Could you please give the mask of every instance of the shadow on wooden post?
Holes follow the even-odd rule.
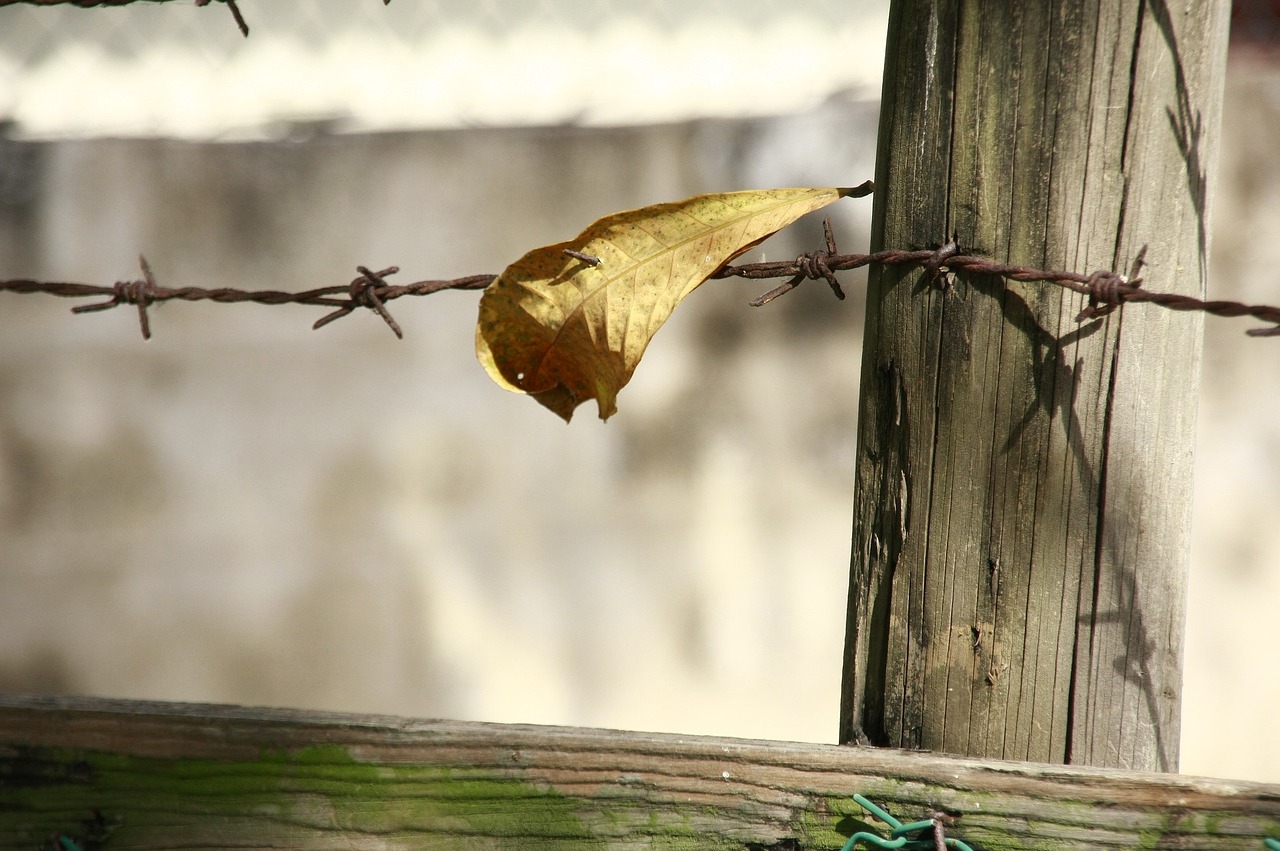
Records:
[[[841,741],[855,741],[861,728],[874,743],[984,757],[1172,771],[1177,768],[1184,612],[1201,317],[1119,311],[1077,326],[1084,298],[973,276],[929,283],[920,272],[872,271],[866,324]],[[1007,261],[1051,268],[1127,270],[1145,243],[1150,287],[1200,296],[1205,290],[1207,215],[1224,79],[1229,5],[1206,0],[1172,9],[1162,0],[1135,3],[894,0],[890,15],[872,246],[937,245],[954,236],[961,247]]]

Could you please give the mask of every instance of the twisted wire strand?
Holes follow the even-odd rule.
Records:
[[[1141,252],[1128,276],[1106,269],[1086,274],[1001,263],[979,256],[962,253],[953,241],[936,249],[893,249],[864,254],[838,254],[828,221],[823,224],[828,238],[826,250],[805,253],[792,260],[724,266],[710,277],[719,278],[737,277],[752,280],[787,278],[786,282],[753,300],[752,306],[763,306],[800,285],[804,280],[825,280],[839,299],[845,295],[834,273],[872,265],[920,267],[926,271],[929,282],[946,286],[947,273],[984,274],[1021,282],[1051,284],[1087,296],[1090,304],[1077,316],[1078,322],[1101,316],[1127,303],[1151,303],[1170,310],[1199,311],[1221,317],[1251,317],[1269,325],[1246,331],[1251,336],[1280,336],[1280,307],[1223,300],[1205,300],[1186,295],[1147,290],[1136,273],[1141,267]],[[136,306],[144,339],[151,337],[147,309],[152,304],[174,300],[224,303],[299,304],[334,308],[312,326],[317,329],[360,308],[374,310],[399,337],[402,331],[387,309],[386,303],[404,296],[425,296],[447,290],[484,290],[498,277],[492,274],[477,274],[454,279],[418,281],[394,286],[385,279],[400,270],[393,266],[377,271],[358,266],[359,275],[346,285],[320,287],[296,292],[277,290],[245,290],[234,288],[160,287],[144,257],[140,258],[143,280],[120,281],[108,286],[69,282],[50,282],[22,279],[0,281],[0,291],[46,294],[74,298],[99,297],[105,300],[72,308],[73,313],[96,312],[127,304]]]

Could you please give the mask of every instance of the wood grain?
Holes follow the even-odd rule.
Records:
[[[859,723],[875,742],[968,755],[1176,771],[1201,317],[1132,309],[1077,325],[1085,298],[1046,288],[962,274],[944,288],[916,273],[885,269],[871,276],[864,352],[842,736],[849,741]],[[891,11],[872,248],[937,245],[954,235],[963,248],[1006,262],[1085,272],[1106,268],[1126,272],[1144,244],[1149,246],[1144,277],[1149,288],[1198,295],[1204,292],[1207,256],[1206,223],[1225,65],[1227,4],[1079,0],[1027,3],[898,0]]]
[[[1260,847],[1260,836],[1280,834],[1280,786],[947,757],[880,749],[531,726],[470,723],[222,706],[0,696],[0,849],[33,849],[59,833],[78,840],[96,813],[112,825],[106,849],[211,848],[611,848],[838,849],[854,831],[869,826],[850,796],[859,791],[906,821],[939,809],[959,816],[951,833],[983,849],[1235,849]]]

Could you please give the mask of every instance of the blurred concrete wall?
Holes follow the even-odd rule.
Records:
[[[813,284],[761,311],[745,305],[762,287],[735,280],[707,284],[662,329],[607,426],[582,409],[572,426],[489,383],[471,353],[476,295],[452,292],[391,305],[408,337],[399,343],[374,316],[356,315],[311,333],[317,309],[172,303],[151,310],[155,339],[143,344],[131,309],[71,318],[65,301],[0,293],[0,688],[639,728],[829,741],[834,737],[847,563],[861,319],[856,276],[846,303]],[[496,271],[530,247],[566,238],[603,213],[701,192],[757,186],[850,184],[872,175],[875,105],[836,99],[814,113],[768,120],[695,122],[633,129],[557,128],[334,137],[300,125],[286,141],[238,145],[127,141],[0,144],[0,268],[5,276],[102,282],[132,278],[142,250],[164,284],[299,289],[349,281],[356,265],[401,265],[405,280]],[[1208,319],[1183,770],[1280,781],[1280,742],[1269,734],[1280,684],[1271,624],[1280,587],[1280,343],[1245,338],[1246,322]],[[1213,294],[1275,302],[1280,222],[1280,72],[1263,65],[1232,68],[1214,238]],[[837,233],[849,249],[865,246],[869,201],[837,204]],[[775,259],[820,245],[818,223],[808,220],[762,251]]]
[[[161,136],[187,138],[261,138],[277,120],[329,118],[359,132],[476,126],[527,126],[566,123],[618,126],[718,117],[761,116],[812,109],[833,92],[857,88],[878,97],[888,0],[486,0],[424,0],[386,5],[375,0],[293,0],[243,4],[253,37],[242,38],[223,4],[193,11],[190,3],[141,3],[83,11],[69,5],[0,7],[0,117],[17,121],[24,135],[38,137]]]
[[[856,401],[859,301],[836,302],[825,286],[807,288],[762,311],[746,302],[771,285],[728,280],[704,287],[661,332],[607,427],[584,409],[572,426],[490,382],[473,356],[476,293],[448,293],[391,305],[408,338],[400,343],[375,316],[357,315],[312,333],[319,309],[170,303],[151,311],[155,339],[142,343],[131,310],[73,318],[52,298],[3,296],[0,318],[0,688],[278,704],[402,713],[829,739],[835,732]],[[308,138],[247,145],[106,141],[6,145],[3,268],[9,275],[104,282],[135,277],[139,250],[166,284],[299,289],[349,281],[357,264],[402,266],[406,280],[496,271],[531,247],[572,236],[596,217],[618,209],[737,187],[858,183],[873,173],[875,104],[835,101],[819,112],[776,121],[721,121],[614,130],[564,128]],[[845,200],[833,212],[846,245],[865,244],[870,202]],[[820,225],[810,220],[764,251],[777,258],[821,245]]]
[[[1280,593],[1280,347],[1278,338],[1248,338],[1243,333],[1250,321],[1206,318],[1193,527],[1193,570],[1190,587],[1184,705],[1183,770],[1280,782],[1280,736],[1276,736],[1276,707],[1280,705],[1280,637],[1276,630]],[[1233,51],[1228,73],[1217,198],[1214,204],[1210,296],[1271,305],[1280,304],[1280,140],[1280,57],[1273,42],[1267,51]]]

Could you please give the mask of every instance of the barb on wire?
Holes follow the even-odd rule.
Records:
[[[427,295],[449,289],[478,290],[486,288],[497,276],[490,274],[480,274],[449,280],[425,280],[402,285],[391,285],[384,279],[400,270],[394,266],[375,272],[364,266],[356,268],[360,275],[345,286],[330,286],[295,292],[272,290],[209,289],[194,287],[170,288],[159,286],[145,257],[139,257],[144,279],[118,282],[110,286],[62,282],[44,282],[27,279],[0,281],[0,290],[19,293],[42,293],[62,297],[79,298],[101,296],[107,300],[71,308],[73,313],[97,312],[125,304],[137,305],[141,332],[145,340],[151,338],[147,309],[150,305],[173,300],[227,303],[254,303],[268,305],[291,304],[325,306],[335,309],[315,323],[312,328],[319,328],[362,307],[375,311],[399,338],[404,336],[402,330],[386,308],[385,303],[399,297]]]
[[[564,248],[561,253],[581,261],[592,267],[598,267],[602,265],[601,259],[597,256],[581,252],[572,249]]]
[[[38,6],[45,6],[68,5],[80,8],[115,7],[129,5],[140,0],[0,0],[0,7],[21,3]],[[247,37],[249,33],[249,28],[237,5],[237,0],[216,0],[227,6],[231,13],[236,24],[243,36]],[[200,7],[208,5],[212,0],[195,0],[195,6]],[[147,2],[169,2],[172,0],[147,0]],[[385,5],[390,0],[383,0]]]
[[[247,38],[249,35],[249,28],[237,5],[236,0],[218,0],[225,4],[230,11],[237,26],[242,35]],[[208,5],[211,0],[196,0],[196,7],[202,7]]]
[[[140,328],[144,340],[150,339],[151,335],[147,307],[153,299],[156,288],[155,279],[145,256],[139,255],[139,261],[144,277],[142,281],[117,282],[112,288],[111,296],[107,301],[73,307],[72,314],[96,312],[112,308],[122,304],[133,304],[137,306]]]
[[[324,316],[313,324],[313,330],[318,329],[329,323],[350,313],[360,306],[372,309],[383,319],[399,339],[403,339],[402,329],[390,314],[378,293],[379,286],[385,291],[390,287],[383,277],[398,272],[400,267],[392,266],[375,273],[364,266],[358,266],[357,270],[362,274],[352,281],[348,291],[349,303]]]
[[[1051,284],[1088,296],[1090,304],[1075,318],[1080,321],[1103,316],[1126,303],[1145,302],[1180,311],[1199,311],[1222,317],[1248,316],[1272,325],[1246,331],[1249,336],[1280,336],[1280,307],[1221,300],[1204,300],[1181,294],[1155,292],[1142,288],[1143,280],[1137,275],[1145,261],[1146,246],[1142,247],[1128,276],[1107,269],[1085,274],[998,263],[987,258],[963,253],[953,240],[936,249],[912,250],[891,249],[867,254],[837,254],[828,244],[828,250],[800,256],[794,260],[725,266],[714,274],[714,278],[739,277],[750,279],[789,277],[789,281],[750,302],[752,306],[762,306],[793,289],[806,279],[826,279],[828,274],[876,264],[891,266],[917,266],[926,270],[928,283],[946,287],[945,273],[964,272],[991,275],[1021,282]]]
[[[1000,263],[963,252],[952,239],[936,249],[908,250],[891,249],[866,254],[839,254],[829,218],[823,222],[826,249],[802,254],[793,260],[724,266],[712,278],[741,277],[752,281],[786,277],[787,281],[750,302],[759,308],[794,289],[806,280],[825,280],[838,299],[845,295],[835,273],[875,264],[890,266],[915,266],[924,269],[929,286],[949,287],[948,274],[962,272],[989,275],[1022,282],[1051,284],[1087,296],[1088,304],[1075,318],[1079,322],[1101,317],[1128,303],[1145,302],[1180,311],[1199,311],[1222,317],[1250,316],[1269,325],[1247,330],[1248,336],[1280,336],[1280,307],[1221,300],[1204,300],[1185,295],[1145,290],[1140,273],[1145,261],[1146,245],[1140,250],[1127,275],[1104,269],[1085,274]],[[497,276],[485,273],[451,280],[426,280],[398,286],[389,284],[385,278],[400,271],[394,265],[376,272],[359,265],[359,275],[346,286],[330,286],[298,292],[235,289],[169,288],[159,286],[145,258],[140,258],[143,280],[117,282],[109,287],[76,283],[42,282],[25,279],[0,281],[0,291],[24,293],[41,292],[67,298],[102,296],[106,300],[72,308],[74,313],[96,312],[129,303],[136,306],[143,338],[150,339],[149,305],[171,300],[317,305],[333,309],[312,326],[318,329],[361,308],[375,311],[399,338],[404,334],[385,304],[402,296],[428,295],[448,289],[484,290]],[[590,266],[601,263],[596,256],[565,251]]]
[[[793,290],[806,279],[825,279],[838,299],[843,300],[846,296],[828,261],[838,255],[838,253],[830,218],[826,216],[823,221],[826,250],[801,254],[795,261],[798,270],[790,280],[750,302],[752,306],[760,307]],[[745,269],[752,264],[747,266],[731,267],[725,268],[738,270]],[[723,270],[713,277],[726,277]]]

